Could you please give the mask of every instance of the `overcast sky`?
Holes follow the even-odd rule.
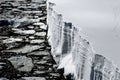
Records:
[[[63,14],[65,20],[70,21],[76,26],[77,26],[81,27],[83,31],[87,37],[88,39],[92,44],[92,45],[97,53],[101,54],[112,60],[112,61],[120,67],[120,0],[49,0],[57,5],[54,7],[57,12]]]

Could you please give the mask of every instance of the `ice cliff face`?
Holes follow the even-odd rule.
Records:
[[[52,7],[56,4],[52,3],[46,2],[46,0],[0,0],[0,80],[66,80],[116,80],[120,80],[120,72],[118,68],[109,60],[103,56],[98,54],[95,54],[89,41],[85,39],[80,28],[75,26],[70,22],[64,22],[63,20],[63,16],[55,11],[54,11]],[[63,75],[67,78],[65,79],[62,74],[62,70],[64,71]],[[51,55],[50,53],[51,50]]]
[[[93,62],[94,61],[92,66],[91,73],[91,79],[89,80],[120,80],[120,74],[119,70],[111,61],[107,59],[103,56],[101,55],[95,54],[94,58]]]
[[[118,68],[109,60],[105,57],[101,55],[95,53],[89,41],[84,38],[83,36],[80,28],[76,27],[70,22],[64,22],[61,14],[59,14],[53,10],[53,3],[48,3],[48,16],[47,14],[48,21],[47,19],[48,25],[48,39],[50,44],[52,48],[51,52],[55,60],[58,64],[59,65],[58,69],[64,69],[64,74],[68,80],[120,80],[120,73]]]

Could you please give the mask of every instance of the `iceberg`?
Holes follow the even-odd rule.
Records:
[[[71,22],[67,22],[63,21],[63,16],[60,14],[59,14],[53,9],[54,3],[50,3],[52,2],[48,3],[47,24],[48,22],[48,37],[49,45],[50,43],[52,50],[51,48],[51,53],[53,57],[58,65],[58,69],[64,71],[64,75],[67,79],[68,80],[120,80],[120,72],[118,68],[113,64],[111,60],[109,60],[105,57],[103,55],[97,54],[96,53],[93,48],[91,44],[85,37],[86,37],[83,33],[81,28],[79,27],[74,26]]]

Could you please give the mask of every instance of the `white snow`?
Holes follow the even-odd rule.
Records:
[[[67,55],[60,61],[59,67],[58,65],[58,69],[60,69],[64,68],[64,75],[73,74],[75,78],[76,74],[76,68],[72,58],[72,54],[71,53]]]

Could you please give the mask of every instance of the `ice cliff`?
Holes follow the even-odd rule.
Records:
[[[65,77],[69,80],[120,80],[120,72],[119,70],[112,62],[102,55],[97,54],[95,53],[91,44],[88,40],[85,39],[80,28],[75,26],[70,22],[65,22],[63,19],[62,15],[57,13],[53,8],[54,4],[52,3],[48,3],[48,13],[47,17],[48,27],[48,39],[50,44],[52,48],[51,50],[51,54],[52,54],[56,62],[59,66],[58,65],[58,69],[63,69]]]
[[[56,4],[46,1],[48,0],[0,0],[0,80],[120,80],[120,72],[118,68],[109,60],[105,57],[101,55],[95,53],[91,44],[88,40],[87,41],[82,33],[82,31],[79,26],[75,26],[70,22],[64,21],[62,14],[58,14],[52,7]]]

